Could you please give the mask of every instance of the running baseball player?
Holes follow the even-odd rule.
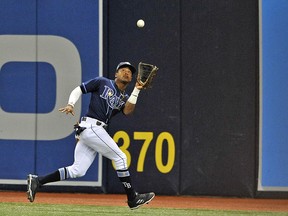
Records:
[[[45,184],[58,181],[84,176],[86,172],[96,157],[97,152],[115,162],[117,175],[122,183],[127,195],[128,205],[132,210],[150,202],[156,196],[153,192],[141,194],[136,192],[132,184],[130,174],[128,169],[126,156],[106,131],[110,118],[120,112],[126,115],[131,114],[134,110],[142,86],[137,82],[130,96],[125,93],[125,89],[132,80],[132,76],[136,71],[135,67],[128,62],[120,62],[116,68],[115,79],[111,80],[103,77],[97,77],[81,84],[71,92],[67,106],[58,110],[64,113],[74,115],[74,106],[81,95],[91,93],[91,97],[88,111],[85,116],[81,118],[80,124],[75,126],[75,130],[79,140],[75,148],[74,157],[74,163],[69,166],[60,168],[54,172],[44,176],[40,176],[29,174],[27,178],[27,195],[30,202],[33,202],[38,189]]]

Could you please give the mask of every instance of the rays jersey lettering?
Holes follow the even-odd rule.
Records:
[[[97,77],[79,85],[83,94],[91,93],[90,104],[86,116],[97,119],[106,123],[108,123],[111,117],[123,110],[126,102],[129,96],[128,94],[122,94],[113,80],[108,79],[104,77]]]
[[[117,109],[120,110],[122,106],[126,103],[120,98],[122,97],[120,94],[120,97],[117,96],[115,91],[108,86],[105,85],[104,87],[104,91],[103,92],[100,96],[102,98],[106,100],[109,107],[113,109]]]

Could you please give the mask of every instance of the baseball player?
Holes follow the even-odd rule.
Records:
[[[155,196],[153,192],[141,194],[137,193],[133,187],[127,165],[127,160],[126,156],[107,132],[106,129],[110,119],[115,115],[120,112],[126,115],[130,114],[134,111],[138,96],[142,86],[137,82],[130,96],[125,93],[125,89],[132,80],[132,76],[136,71],[135,67],[128,62],[120,62],[116,68],[115,79],[111,80],[103,77],[97,77],[81,84],[71,92],[67,106],[58,110],[64,113],[74,115],[74,105],[82,94],[91,93],[89,108],[85,116],[81,118],[79,126],[76,125],[76,133],[79,139],[74,152],[74,163],[69,166],[60,168],[54,172],[45,176],[40,176],[29,174],[27,178],[27,195],[30,202],[33,202],[38,189],[45,184],[62,180],[84,176],[86,172],[96,157],[97,152],[115,162],[117,175],[122,183],[126,193],[130,209],[136,209],[145,204],[149,203]]]

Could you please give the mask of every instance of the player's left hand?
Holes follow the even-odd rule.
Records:
[[[70,113],[74,116],[75,115],[73,106],[72,106],[68,104],[66,107],[62,108],[59,109],[60,112],[68,114]]]
[[[140,90],[144,89],[143,88],[143,87],[137,80],[135,86],[135,87]]]

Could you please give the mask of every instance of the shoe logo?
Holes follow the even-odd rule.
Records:
[[[144,203],[144,200],[142,199],[140,199],[135,203],[140,204]]]

